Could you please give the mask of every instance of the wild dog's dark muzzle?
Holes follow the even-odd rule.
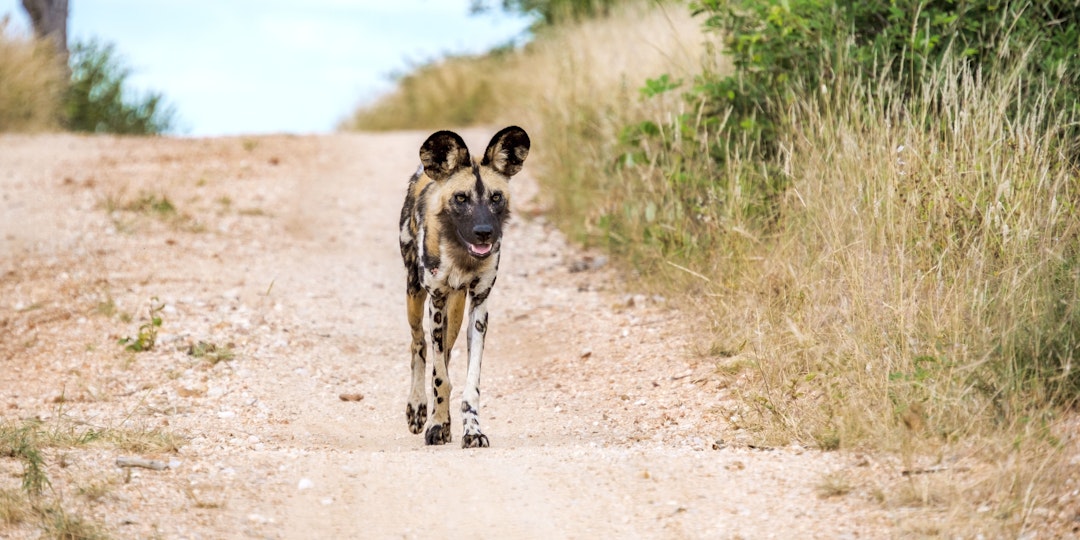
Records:
[[[462,238],[471,256],[484,259],[492,253],[500,232],[494,215],[486,205],[476,205],[471,213],[469,223],[463,223],[459,229]]]

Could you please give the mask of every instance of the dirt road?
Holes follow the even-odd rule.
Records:
[[[409,342],[395,220],[425,132],[391,134],[177,140],[50,135],[0,137],[0,400],[4,421],[13,424],[37,417],[50,429],[120,434],[85,444],[58,445],[45,449],[50,498],[118,538],[875,538],[888,536],[890,521],[867,494],[822,491],[824,480],[866,464],[853,457],[796,448],[751,449],[725,419],[730,390],[713,380],[714,361],[692,354],[684,317],[662,298],[636,294],[633,285],[599,260],[574,249],[544,220],[529,166],[546,157],[535,147],[522,175],[513,180],[516,215],[507,231],[498,285],[492,295],[481,417],[492,448],[462,450],[456,407],[452,407],[455,443],[429,448],[405,426]],[[162,324],[153,350],[133,353],[117,343],[147,321],[151,298],[159,299]],[[19,460],[0,456],[0,488],[18,492],[22,470]],[[0,537],[37,537],[40,521],[27,518],[15,523],[0,522]],[[118,456],[138,456],[172,462],[168,470],[119,469]],[[140,434],[177,439],[179,450],[124,442]],[[455,390],[465,386],[461,342],[450,370]],[[481,149],[492,131],[462,131],[470,146]]]

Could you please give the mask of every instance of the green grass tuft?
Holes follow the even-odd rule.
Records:
[[[219,346],[215,344],[202,341],[198,342],[189,346],[187,354],[190,356],[206,360],[213,365],[220,362],[232,360],[236,355],[231,345]]]

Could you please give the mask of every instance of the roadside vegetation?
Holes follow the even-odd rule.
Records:
[[[60,112],[65,85],[65,75],[62,64],[57,62],[52,47],[48,44],[36,40],[22,39],[14,35],[7,21],[0,22],[0,131],[39,131],[57,128],[61,119]]]
[[[158,298],[151,298],[134,315],[119,308],[111,295],[97,279],[69,281],[55,279],[55,275],[32,263],[13,267],[1,284],[6,298],[19,298],[29,289],[49,292],[34,303],[6,312],[0,320],[9,337],[0,342],[0,361],[18,373],[33,372],[23,385],[6,385],[4,395],[4,413],[0,418],[0,535],[5,538],[93,539],[115,537],[118,532],[104,517],[109,507],[132,481],[132,467],[144,467],[151,462],[169,464],[189,438],[162,423],[145,421],[150,383],[128,386],[142,395],[127,403],[123,398],[132,390],[111,388],[108,377],[95,372],[111,363],[129,382],[137,364],[136,357],[161,348],[157,341],[164,308]],[[231,349],[199,342],[205,358],[189,361],[188,366],[232,359]],[[83,337],[71,325],[102,324],[104,340]],[[50,364],[72,356],[81,357],[76,365],[47,373]],[[33,393],[36,382],[45,391],[32,397],[33,406],[18,405],[19,398]],[[67,262],[54,264],[67,270],[76,267]],[[108,406],[121,408],[112,415],[104,412]],[[73,313],[82,318],[77,324]]]
[[[65,127],[73,131],[100,133],[133,134],[155,134],[167,132],[173,127],[175,120],[175,110],[166,104],[162,94],[153,92],[143,95],[134,94],[125,84],[131,72],[113,45],[94,40],[75,44],[71,54],[70,65],[72,76],[65,99]]]
[[[67,467],[74,454],[103,446],[120,451],[161,453],[176,452],[183,442],[181,438],[170,433],[153,430],[86,426],[65,418],[45,422],[37,419],[0,422],[0,457],[19,461],[21,484],[18,489],[0,489],[0,530],[15,530],[23,525],[36,527],[45,538],[68,539],[102,539],[110,537],[101,525],[82,516],[83,512],[108,495],[113,487],[124,480],[116,474],[84,478],[71,478],[71,474],[59,475],[62,482],[54,485],[50,473]]]
[[[900,482],[861,487],[848,477],[830,496],[868,493],[886,506],[927,508],[900,526],[916,534],[1019,536],[1050,521],[1067,528],[1077,514],[1074,431],[1080,376],[1072,364],[1080,355],[1080,112],[1078,105],[1080,10],[1074,2],[892,2],[711,0],[693,3],[604,2],[593,17],[558,17],[543,1],[508,7],[540,13],[531,43],[477,57],[457,57],[429,63],[400,79],[398,89],[342,123],[348,129],[441,128],[465,124],[520,123],[535,137],[536,173],[550,198],[551,216],[570,235],[588,246],[602,247],[659,291],[681,298],[703,317],[696,354],[716,366],[716,378],[740,399],[738,408],[717,411],[759,445],[798,443],[830,450],[872,450],[897,456],[908,473]],[[982,464],[963,475],[915,474],[947,470],[962,458]]]
[[[161,93],[151,92],[139,95],[126,84],[131,71],[112,45],[97,41],[80,42],[73,45],[67,67],[51,42],[20,35],[9,28],[8,20],[0,22],[0,132],[27,132],[65,130],[81,132],[128,134],[158,134],[170,131],[175,125],[175,110],[166,103]]]

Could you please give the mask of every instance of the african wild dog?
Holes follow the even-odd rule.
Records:
[[[400,219],[400,247],[407,273],[407,312],[412,335],[411,356],[411,389],[406,408],[408,426],[412,433],[424,432],[427,445],[444,444],[451,441],[449,406],[451,387],[448,372],[450,353],[463,319],[466,292],[469,297],[469,320],[467,330],[468,358],[466,386],[462,396],[463,447],[488,447],[489,440],[481,431],[478,418],[480,372],[488,315],[485,302],[495,282],[499,263],[502,229],[509,216],[509,179],[520,171],[530,149],[530,139],[523,129],[511,125],[493,136],[480,162],[473,160],[462,138],[451,131],[440,131],[431,135],[420,147],[421,168],[411,177]],[[433,355],[432,369],[433,411],[429,417],[424,393],[427,350],[424,328],[425,309]]]

